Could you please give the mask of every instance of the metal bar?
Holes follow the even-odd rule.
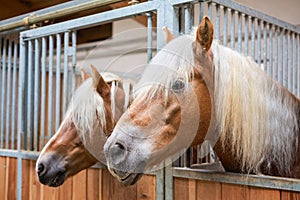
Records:
[[[41,66],[41,123],[41,136],[42,144],[45,139],[45,132],[46,130],[44,121],[45,122],[46,120],[46,63],[47,45],[46,38],[44,37],[42,37],[42,47]]]
[[[255,18],[252,17],[250,18],[251,22],[251,56],[254,60],[255,58]]]
[[[257,21],[257,62],[260,66],[261,64],[261,22],[259,18]]]
[[[278,62],[278,27],[274,27],[274,76],[275,80],[278,80],[279,75]]]
[[[60,87],[61,83],[60,78],[61,80],[61,71],[60,73],[61,67],[61,63],[60,59],[61,53],[61,38],[60,34],[57,34],[56,37],[56,96],[55,94],[56,98],[55,107],[56,108],[55,115],[55,131],[58,130],[60,123]]]
[[[38,149],[38,140],[39,142],[38,134],[39,136],[40,115],[39,110],[40,112],[40,44],[38,39],[35,39],[35,53],[34,80],[34,114],[33,118],[34,124],[33,133],[33,137],[31,138],[32,142],[32,146],[31,149],[39,150]],[[35,141],[37,145],[34,145]],[[34,141],[35,137],[37,139]]]
[[[24,146],[26,150],[28,147],[28,141],[29,143],[29,147],[32,151],[32,145],[31,140],[33,132],[32,131],[32,124],[33,120],[32,118],[33,114],[32,113],[33,107],[33,103],[32,99],[33,95],[32,89],[33,79],[32,70],[33,72],[33,41],[32,40],[28,41],[28,66],[27,75],[28,79],[27,92],[27,130],[25,134],[24,142]],[[29,138],[29,142],[28,140]]]
[[[294,91],[292,90],[293,86],[293,61],[292,57],[293,47],[293,41],[292,32],[289,32],[289,48],[288,53],[289,51],[288,60],[289,60],[288,67],[289,70],[288,71],[289,73],[288,88],[290,91]]]
[[[10,35],[8,38],[8,50],[7,69],[7,80],[6,87],[7,85],[6,92],[7,90],[6,99],[6,137],[6,148],[8,149],[10,145],[10,134],[11,116],[11,72],[12,50],[12,36],[10,33]]]
[[[13,62],[13,69],[12,86],[12,118],[11,116],[12,122],[11,126],[12,140],[12,149],[15,149],[15,134],[17,134],[16,129],[16,119],[15,121],[16,115],[15,117],[16,111],[16,102],[17,82],[17,64],[18,52],[17,54],[18,46],[18,33],[15,34],[14,46],[14,50],[13,57],[14,55]]]
[[[209,172],[201,170],[194,170],[186,168],[182,169],[183,168],[173,168],[173,177],[187,178],[199,180],[218,182],[234,184],[242,185],[247,186],[252,186],[268,188],[284,190],[295,191],[300,191],[300,183],[298,179],[284,178],[276,177],[272,176],[256,175],[244,175],[236,173],[222,172]]]
[[[282,69],[284,68],[283,61],[283,29],[281,28],[279,28],[280,33],[279,50],[279,82],[283,85],[284,70]]]
[[[208,7],[208,16],[211,20],[212,18],[212,3],[210,2],[207,3]]]
[[[172,200],[174,199],[173,195],[174,197],[173,177],[172,162],[167,160],[166,162],[167,166],[165,168],[165,175],[164,173],[165,177],[165,200]]]
[[[0,26],[0,32],[20,27],[34,24],[45,21],[46,20],[57,19],[57,18],[80,12],[99,7],[107,6],[114,3],[121,2],[121,0],[103,0],[99,1],[87,1],[83,3],[78,4],[79,0],[78,2],[77,0],[77,5],[71,6],[73,4],[67,4],[68,6],[64,6],[61,10],[57,5],[56,9],[50,10],[49,8],[49,12],[45,14],[36,15],[28,14],[21,19],[4,25]]]
[[[273,28],[272,24],[269,24],[269,65],[270,73],[269,71],[270,76],[274,78],[273,59]]]
[[[136,15],[145,13],[159,9],[164,9],[164,4],[170,2],[162,1],[150,1],[126,7],[121,8],[100,13],[72,20],[51,25],[44,27],[40,27],[39,29],[35,29],[22,32],[27,39],[32,38],[39,37],[47,35],[52,35],[58,33],[64,32],[69,30],[80,29],[94,26],[99,25],[106,23],[115,21],[130,17],[133,15]],[[168,15],[168,13],[162,13],[160,14]]]
[[[239,11],[238,14],[238,52],[240,52],[241,54],[242,50],[242,15]]]
[[[244,27],[245,27],[244,34],[244,41],[245,47],[244,54],[247,55],[248,55],[249,49],[248,51],[249,39],[249,34],[248,36],[249,30],[249,16],[245,15],[245,20],[244,24],[245,22]]]
[[[63,100],[62,105],[63,111],[63,115],[64,117],[66,112],[68,100],[68,67],[68,57],[69,39],[69,32],[65,32],[64,35],[64,63],[63,80]]]
[[[199,22],[197,23],[201,23],[200,22],[204,16],[204,4],[205,3],[201,2],[199,4]]]
[[[267,66],[267,29],[266,25],[267,26],[266,22],[263,22],[263,67],[267,74],[270,74],[268,73],[269,68]]]
[[[278,19],[274,17],[267,15],[264,13],[257,11],[246,6],[238,3],[234,1],[215,0],[210,1],[215,3],[220,4],[226,7],[232,8],[232,9],[245,14],[246,15],[254,17],[262,20],[268,23],[271,23],[282,28],[290,30],[294,32],[300,33],[300,28],[295,25],[290,24],[284,21]]]
[[[150,13],[146,13],[147,19],[147,56],[148,54],[147,58],[149,63],[150,61],[151,60],[153,55],[152,52],[153,47],[152,42],[153,42],[153,38],[152,34],[153,30],[152,16],[153,16],[152,12],[148,12]]]
[[[184,16],[185,22],[184,21],[185,29],[185,34],[189,34],[191,31],[191,29],[193,25],[193,14],[192,10],[193,10],[191,5],[184,5],[184,12],[185,18]]]
[[[284,74],[283,81],[283,85],[288,88],[288,80],[289,80],[288,78],[289,74],[288,59],[288,34],[287,30],[284,30],[284,48],[283,46],[284,52],[284,57],[283,55],[284,61],[284,71],[283,69]]]
[[[5,107],[5,98],[6,92],[5,94],[6,78],[6,62],[7,44],[7,37],[4,37],[3,47],[2,56],[2,75],[1,92],[1,112],[1,118],[2,120],[0,122],[0,138],[1,136],[0,148],[3,148],[4,146],[4,119],[6,110]]]
[[[223,38],[223,45],[226,46],[227,46],[228,34],[228,8],[226,7],[224,7],[223,11],[224,9],[223,15],[224,15],[223,19],[224,17],[223,26],[224,31]]]
[[[75,91],[76,73],[76,42],[77,44],[76,37],[76,31],[73,31],[72,34],[72,75],[71,79],[72,77],[71,89],[69,97],[69,99],[71,98],[71,94]]]
[[[297,34],[295,33],[293,33],[293,57],[292,55],[293,59],[293,70],[294,68],[293,73],[293,88],[292,92],[296,95],[297,95],[297,54],[296,54],[298,46],[297,47],[298,43],[297,38]],[[299,88],[299,85],[298,86]]]
[[[235,11],[233,10],[231,10],[231,40],[230,38],[231,44],[231,48],[234,49],[235,49]]]
[[[299,54],[300,56],[299,52],[300,48],[299,47],[299,34],[295,33],[295,41],[296,39],[295,46],[296,44],[295,54],[294,59],[295,57],[295,66],[297,71],[295,72],[296,80],[295,79],[296,89],[295,93],[300,99],[300,63]]]
[[[219,43],[220,37],[220,5],[218,4],[216,4],[216,20],[215,31],[216,35],[215,38]]]
[[[161,200],[165,199],[165,191],[164,193],[165,183],[164,179],[165,175],[164,168],[161,169],[156,172],[156,198],[157,200]]]
[[[49,61],[48,80],[48,134],[51,138],[52,135],[53,129],[53,58],[54,60],[53,54],[54,46],[53,35],[49,36]],[[44,144],[45,140],[43,138],[42,142],[42,146],[44,146]]]

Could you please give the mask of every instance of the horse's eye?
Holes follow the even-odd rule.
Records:
[[[185,86],[185,82],[181,79],[178,79],[174,81],[172,85],[172,90],[177,93],[181,92],[181,90],[182,92]]]

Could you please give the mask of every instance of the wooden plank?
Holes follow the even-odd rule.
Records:
[[[105,169],[99,169],[99,177],[98,175],[99,183],[99,200],[104,200],[103,197],[103,170]]]
[[[0,194],[3,194],[1,195],[5,194],[6,182],[6,157],[0,157],[0,178],[1,176],[0,181]]]
[[[249,199],[269,200],[280,200],[280,190],[270,189],[266,188],[254,187],[250,187],[249,194],[250,192]]]
[[[15,158],[7,157],[7,165],[6,171],[7,175],[6,182],[7,180],[6,185],[5,193],[6,191],[5,198],[5,199],[10,200],[15,200],[16,198],[16,186],[17,180],[16,182],[17,176],[17,159]]]
[[[41,185],[41,195],[43,200],[57,200],[59,195],[59,188],[55,187],[51,187],[46,185]]]
[[[103,200],[117,200],[115,199],[122,200],[133,200],[137,199],[137,188],[136,184],[131,186],[126,186],[128,187],[121,186],[117,179],[111,176],[107,169],[104,169],[102,172],[102,180],[103,185],[102,189],[103,197],[102,195]]]
[[[232,184],[222,183],[222,200],[227,200],[238,199],[249,200],[249,190],[248,186],[244,185],[238,185]]]
[[[99,198],[99,169],[95,169],[92,168],[88,169],[87,170],[87,199],[92,200],[98,200]]]
[[[156,199],[156,193],[155,176],[151,175],[143,175],[143,176],[137,183],[137,199],[154,200]]]
[[[281,200],[300,200],[300,192],[283,191],[282,191],[281,192]]]
[[[179,200],[183,199],[190,200],[196,200],[196,180],[191,179],[179,178],[174,178],[174,199],[177,200],[177,199]]]
[[[41,184],[38,179],[35,170],[35,165],[36,161],[31,160],[30,163],[29,178],[29,182],[28,184],[30,188],[29,189],[29,195],[31,200],[40,200],[41,198]]]
[[[30,179],[29,177],[30,175],[30,161],[25,159],[23,159],[22,162],[22,199],[30,199],[29,192],[30,187],[28,183],[29,183]]]
[[[72,194],[73,181],[73,177],[68,177],[70,178],[67,178],[63,184],[59,187],[59,192],[58,196],[60,200],[66,200],[64,199],[68,200],[72,199],[72,196],[73,192]]]
[[[87,180],[87,170],[83,170],[81,171],[73,177],[73,193],[72,200],[78,200],[87,199]]]
[[[197,180],[196,186],[197,190],[196,196],[198,200],[202,199],[206,200],[221,200],[221,183],[217,182],[213,182]]]

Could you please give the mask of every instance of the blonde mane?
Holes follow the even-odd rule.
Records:
[[[168,96],[168,90],[176,79],[180,79],[187,84],[184,85],[188,87],[188,82],[192,79],[193,75],[193,69],[194,65],[193,56],[193,52],[191,47],[193,42],[193,36],[187,35],[182,35],[169,42],[164,48],[160,50],[146,67],[146,68],[141,79],[136,86],[134,95],[136,99],[140,96],[147,95],[147,99],[150,100],[160,91],[164,92],[166,99]],[[148,87],[151,86],[151,88]]]
[[[297,103],[297,99],[279,84],[267,76],[255,62],[248,57],[245,57],[238,53],[230,49],[217,44],[214,41],[212,48],[214,59],[214,94],[216,117],[223,145],[229,145],[234,155],[241,159],[243,171],[250,172],[260,173],[263,161],[267,168],[275,164],[279,173],[289,175],[291,168],[297,156],[296,153],[298,149],[299,120],[296,112],[299,110],[299,103]]]
[[[105,110],[103,99],[94,88],[92,78],[89,78],[80,85],[76,90],[73,95],[67,110],[64,121],[67,123],[74,122],[75,127],[83,142],[85,142],[87,136],[91,137],[94,130],[99,126],[99,131],[103,132],[106,127],[106,108]],[[115,120],[116,92],[120,82],[122,86],[121,79],[117,75],[107,72],[101,73],[101,74],[105,81],[111,83],[111,107],[113,118]],[[124,95],[129,95],[128,93]]]

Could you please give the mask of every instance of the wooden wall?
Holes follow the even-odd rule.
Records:
[[[80,173],[66,180],[66,181],[62,186],[55,188],[42,185],[38,180],[35,171],[35,160],[23,160],[23,171],[22,176],[23,180],[22,185],[22,200],[46,200],[50,199],[57,200],[129,200],[136,200],[140,199],[147,200],[156,200],[155,181],[155,176],[149,175],[144,175],[138,183],[129,187],[122,187],[117,180],[111,176],[106,169],[95,169],[93,168],[81,171]],[[17,178],[17,159],[8,157],[0,157],[0,200],[16,200]]]

